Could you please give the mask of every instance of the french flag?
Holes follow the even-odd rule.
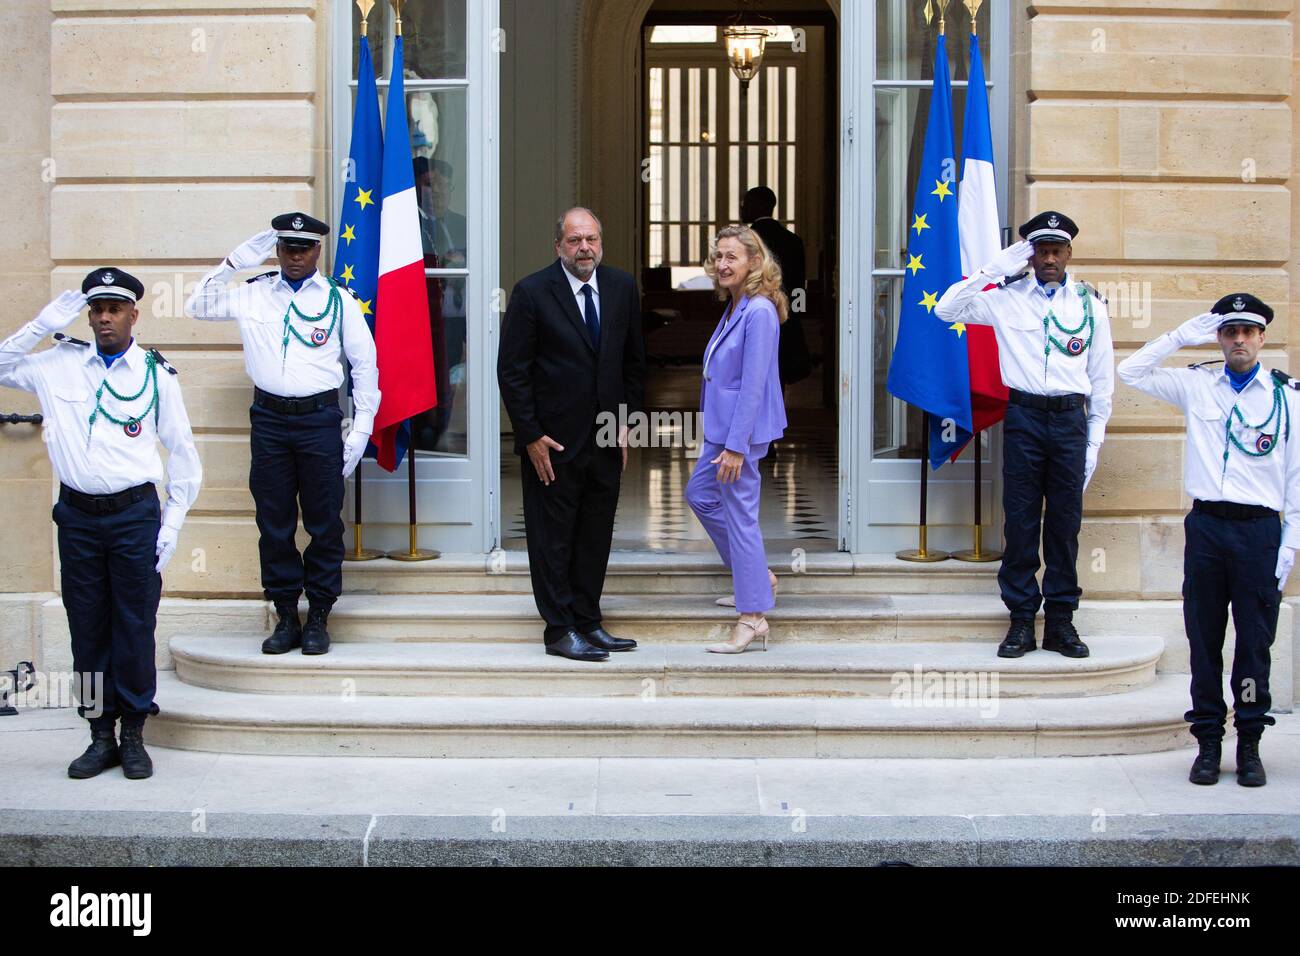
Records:
[[[398,432],[409,419],[437,405],[437,400],[429,309],[403,80],[403,38],[399,35],[395,41],[386,114],[385,144],[381,185],[381,209],[378,287],[376,307],[375,336],[381,400],[372,441],[378,451],[378,464],[390,473],[399,466]]]
[[[972,34],[969,77],[964,125],[964,152],[962,177],[959,189],[958,221],[963,275],[968,277],[995,257],[1001,250],[993,148],[985,76],[977,37]],[[992,327],[972,325],[966,329],[970,376],[973,432],[977,434],[1004,419],[1009,392],[1001,380],[997,342]]]

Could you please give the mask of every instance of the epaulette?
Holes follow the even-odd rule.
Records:
[[[1078,280],[1080,285],[1081,285],[1086,289],[1097,299],[1104,304],[1108,304],[1108,300],[1101,294],[1099,290],[1086,280]]]
[[[1272,374],[1275,381],[1284,387],[1288,387],[1300,391],[1300,381],[1293,379],[1291,375],[1281,370],[1273,369]]]
[[[150,349],[150,353],[154,358],[157,364],[174,376],[178,375],[178,370],[171,365],[165,358],[159,350],[155,349]]]
[[[85,348],[89,348],[91,343],[65,335],[62,333],[55,333],[53,339],[60,344],[68,345]]]
[[[1010,285],[1026,278],[1032,274],[1032,270],[1027,270],[1015,276],[1005,278],[997,284],[997,288],[1005,288]]]
[[[1221,359],[1217,360],[1207,360],[1202,362],[1189,365],[1188,368],[1194,370],[1201,370],[1203,369],[1209,371],[1211,366],[1222,365],[1224,360]]]
[[[353,298],[359,302],[361,301],[359,294],[349,286],[342,283],[337,283],[339,288],[350,294]]]
[[[261,280],[277,276],[280,274],[278,270],[274,270],[245,280],[247,284],[251,284]]]

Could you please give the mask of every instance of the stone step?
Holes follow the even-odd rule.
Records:
[[[1091,640],[1092,657],[1078,661],[1041,651],[1017,660],[999,660],[990,647],[968,643],[853,643],[793,645],[731,656],[709,654],[700,647],[680,645],[643,645],[633,652],[617,653],[601,664],[580,663],[544,654],[540,645],[512,643],[338,644],[326,657],[266,656],[260,652],[262,636],[186,635],[171,640],[171,652],[179,679],[192,686],[244,693],[316,695],[482,697],[861,697],[894,698],[922,695],[1000,697],[1077,697],[1119,693],[1152,684],[1165,643],[1158,637],[1102,637]]]
[[[217,691],[185,684],[173,673],[161,673],[157,698],[163,713],[146,724],[147,741],[158,746],[218,753],[427,757],[1009,757],[1125,754],[1161,751],[1186,746],[1187,681],[1182,675],[1161,676],[1150,686],[1115,695],[1057,699],[994,699],[970,706],[903,706],[889,699],[628,697],[610,698],[363,697],[270,695]]]
[[[1008,614],[997,596],[964,594],[866,596],[830,594],[826,595],[780,595],[777,607],[769,613],[773,644],[845,641],[940,641],[961,640],[998,643],[1007,633]],[[330,621],[330,635],[340,642],[501,641],[540,642],[543,629],[532,595],[445,594],[441,595],[346,595],[337,605]],[[647,643],[706,643],[729,639],[737,612],[714,605],[711,595],[645,595],[610,595],[601,601],[607,629],[613,634]],[[1181,602],[1086,602],[1075,621],[1084,639],[1096,636],[1150,635],[1172,639],[1183,634]]]
[[[780,577],[783,593],[995,593],[999,564],[974,564],[950,561],[927,565],[904,562],[891,555],[852,555],[832,552],[768,553],[768,564]],[[434,562],[405,563],[388,560],[345,564],[345,592],[352,594],[429,594],[478,593],[531,594],[527,555],[520,551],[500,551],[492,554],[446,555]],[[731,577],[712,551],[696,553],[612,552],[604,590],[608,594],[668,594],[687,593],[723,595],[732,591]]]

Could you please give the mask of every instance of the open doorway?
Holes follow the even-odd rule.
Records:
[[[622,218],[637,227],[634,242],[606,242],[606,262],[635,273],[641,286],[648,367],[646,405],[651,431],[649,446],[633,449],[624,481],[614,535],[614,550],[705,553],[713,547],[684,501],[684,490],[699,453],[691,416],[698,410],[702,354],[723,310],[701,268],[712,236],[723,226],[741,221],[742,200],[753,187],[767,186],[777,198],[770,217],[800,237],[804,253],[803,278],[794,277],[792,321],[783,330],[786,378],[787,434],[763,462],[762,528],[769,550],[837,550],[839,526],[838,355],[839,334],[837,285],[839,192],[838,28],[829,7],[775,13],[763,65],[745,90],[728,66],[722,32],[735,7],[679,12],[658,1],[646,10],[635,39],[637,71],[609,70],[601,82],[636,84],[625,100],[633,111],[642,175]],[[509,550],[525,547],[518,458],[502,446],[502,545]],[[607,160],[616,128],[580,125],[578,166],[588,171]],[[598,205],[599,189],[579,190],[577,201],[593,205],[611,227],[606,204]],[[574,105],[584,113],[590,106],[581,99]]]

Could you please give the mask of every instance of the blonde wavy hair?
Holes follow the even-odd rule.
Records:
[[[782,289],[782,274],[779,264],[760,237],[749,226],[736,225],[726,227],[719,231],[710,244],[709,256],[702,265],[713,284],[720,300],[726,300],[727,294],[720,285],[717,277],[716,257],[720,241],[729,238],[737,239],[745,249],[750,262],[750,270],[745,282],[744,293],[750,297],[759,296],[767,298],[775,305],[780,323],[784,324],[789,319],[789,301]]]

